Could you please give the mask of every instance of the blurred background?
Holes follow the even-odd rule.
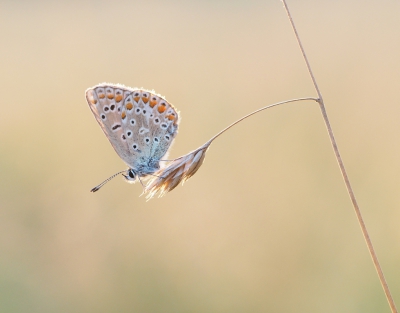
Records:
[[[128,185],[120,178],[115,179],[96,194],[89,193],[90,189],[125,166],[116,154],[90,112],[84,97],[84,89],[105,81],[156,90],[180,110],[182,119],[170,156],[177,157],[199,147],[217,132],[238,118],[265,105],[292,98],[316,95],[281,2],[277,0],[189,1],[2,1],[0,5],[1,72],[0,157],[0,312],[389,312],[389,308],[374,269],[338,168],[318,106],[311,102],[293,103],[265,111],[236,126],[213,143],[199,172],[185,184],[164,197],[146,202],[140,184]],[[400,163],[400,83],[400,3],[396,1],[295,1],[287,0],[326,103],[334,132],[368,228],[393,295],[400,306]]]

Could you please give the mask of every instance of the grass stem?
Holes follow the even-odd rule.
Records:
[[[294,32],[309,73],[310,75],[319,98],[318,101],[321,111],[329,136],[337,161],[343,178],[354,209],[360,226],[369,251],[385,294],[388,302],[391,309],[392,313],[398,313],[392,296],[381,267],[371,240],[362,216],[361,211],[357,202],[341,156],[329,121],[323,99],[318,86],[299,36],[286,2],[286,0],[282,0],[285,9]]]

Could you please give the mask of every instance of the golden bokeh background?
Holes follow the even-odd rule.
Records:
[[[1,72],[0,157],[0,312],[172,312],[390,312],[339,172],[318,106],[310,102],[288,104],[265,111],[241,123],[213,143],[201,169],[192,179],[163,198],[146,202],[139,184],[130,185],[117,178],[93,195],[89,190],[112,174],[125,168],[94,119],[85,101],[84,89],[104,81],[151,89],[166,96],[181,112],[180,130],[170,156],[177,157],[201,145],[217,132],[241,116],[268,104],[296,97],[316,95],[282,5],[279,0],[191,1],[4,1],[0,3]],[[355,192],[394,298],[400,306],[400,122],[400,39],[400,3],[396,1],[289,1],[291,10],[326,103],[331,122]]]

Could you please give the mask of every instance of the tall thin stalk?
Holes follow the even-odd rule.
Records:
[[[385,294],[388,302],[391,309],[392,313],[398,313],[392,296],[381,267],[368,232],[362,216],[361,211],[357,202],[341,157],[339,151],[327,114],[323,99],[310,65],[296,28],[288,7],[286,1],[287,0],[282,0],[285,9],[294,32],[309,73],[319,98],[318,101],[321,111],[329,136],[337,161],[343,178],[354,209],[360,226],[369,251]]]

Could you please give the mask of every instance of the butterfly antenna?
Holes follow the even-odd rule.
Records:
[[[125,170],[120,172],[119,172],[113,175],[104,181],[102,183],[91,189],[91,192],[95,192],[97,191],[104,185],[109,181],[118,175],[123,173],[127,171]]]

